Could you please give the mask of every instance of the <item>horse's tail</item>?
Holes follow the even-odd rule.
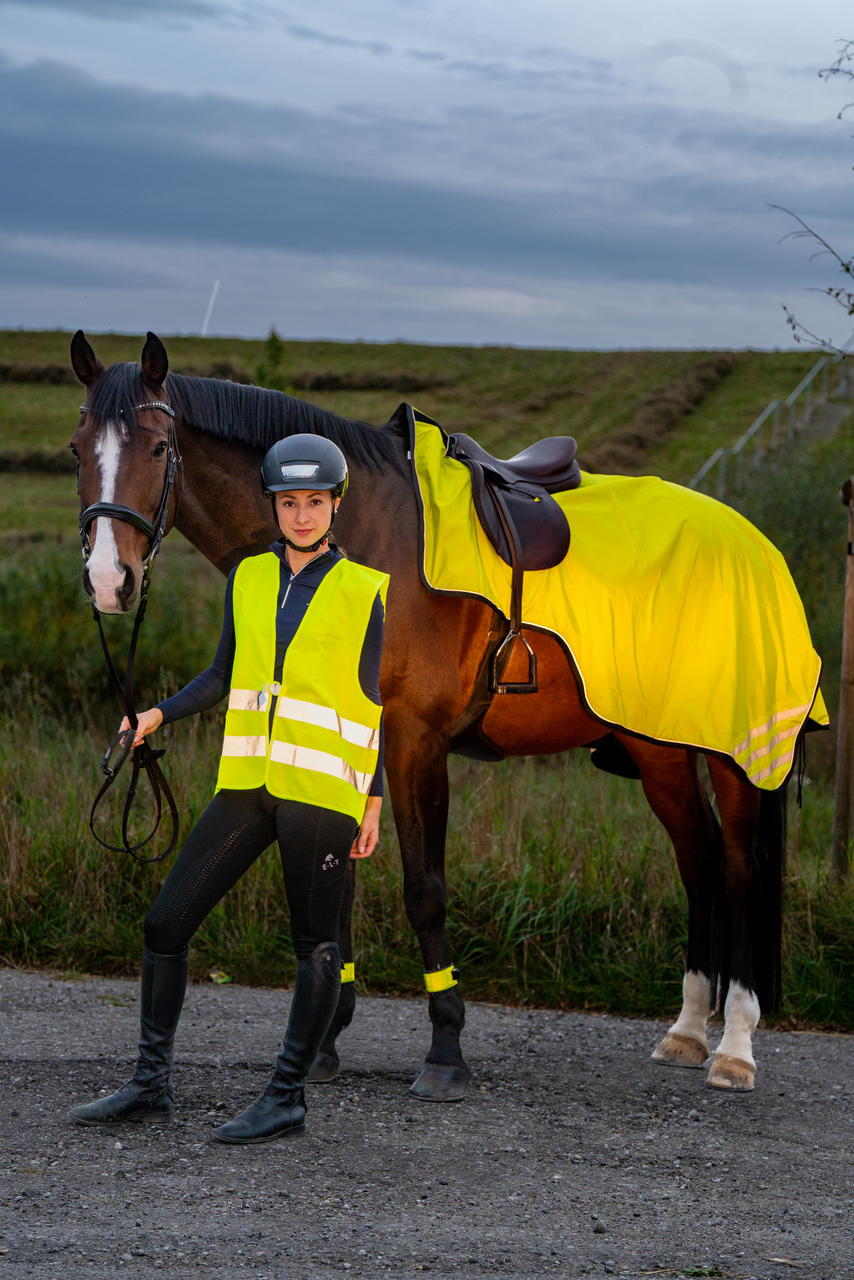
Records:
[[[763,1014],[778,1009],[781,1001],[783,883],[787,829],[787,789],[784,785],[777,792],[761,792],[758,821],[754,834],[751,883],[748,899],[740,913],[747,936],[735,939],[732,907],[724,888],[722,863],[718,863],[712,900],[711,937],[711,988],[717,997],[715,1003],[722,1007],[731,979],[753,987]]]
[[[784,878],[787,832],[787,789],[786,785],[774,792],[762,792],[760,799],[760,809],[755,842],[755,861],[751,916],[755,931],[754,961],[757,996],[763,1013],[778,1010],[781,1000],[783,883]]]

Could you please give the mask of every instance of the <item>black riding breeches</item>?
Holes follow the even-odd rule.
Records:
[[[339,940],[339,918],[351,845],[358,828],[353,818],[335,811],[272,796],[264,787],[250,790],[221,790],[214,796],[189,835],[145,921],[145,943],[154,953],[174,955],[182,951],[215,905],[273,841],[278,839],[296,958],[307,957],[320,942]]]

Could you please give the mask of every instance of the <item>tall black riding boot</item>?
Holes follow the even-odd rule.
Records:
[[[326,942],[318,945],[307,960],[299,961],[289,1021],[282,1048],[277,1058],[273,1076],[263,1095],[235,1119],[214,1130],[213,1137],[218,1141],[243,1144],[264,1142],[303,1131],[306,1111],[303,1085],[335,1011],[340,985],[340,953],[337,943]]]
[[[172,1111],[174,1091],[169,1079],[172,1062],[174,1037],[184,998],[188,970],[187,949],[177,955],[156,955],[146,947],[143,954],[141,989],[139,1055],[134,1077],[114,1094],[70,1109],[69,1116],[75,1122],[87,1125],[108,1124],[126,1120],[162,1121],[168,1119]]]

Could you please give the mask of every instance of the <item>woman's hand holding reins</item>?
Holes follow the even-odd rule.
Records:
[[[369,796],[361,825],[351,848],[350,857],[353,859],[370,857],[376,846],[378,841],[380,815],[382,804],[382,796]]]
[[[137,726],[132,745],[135,748],[143,742],[144,737],[158,728],[162,723],[164,714],[157,708],[151,708],[145,711],[137,713]],[[130,722],[127,716],[122,719],[119,732],[123,732],[130,729]]]

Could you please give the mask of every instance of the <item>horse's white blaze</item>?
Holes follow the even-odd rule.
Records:
[[[752,1036],[759,1022],[760,1008],[756,995],[737,982],[731,982],[724,1007],[725,1029],[716,1053],[739,1059],[752,1067],[756,1067],[752,1052]]]
[[[706,1044],[706,1024],[711,1012],[711,989],[708,977],[700,971],[686,971],[683,978],[683,1004],[678,1019],[670,1029],[670,1033],[683,1035]]]
[[[106,517],[98,517],[93,523],[90,535],[94,542],[93,550],[87,562],[87,568],[96,606],[101,613],[120,613],[117,594],[124,581],[125,569],[120,567],[112,520]],[[98,501],[109,502],[114,500],[121,445],[120,432],[110,423],[101,432],[95,447],[100,473],[100,492]]]

